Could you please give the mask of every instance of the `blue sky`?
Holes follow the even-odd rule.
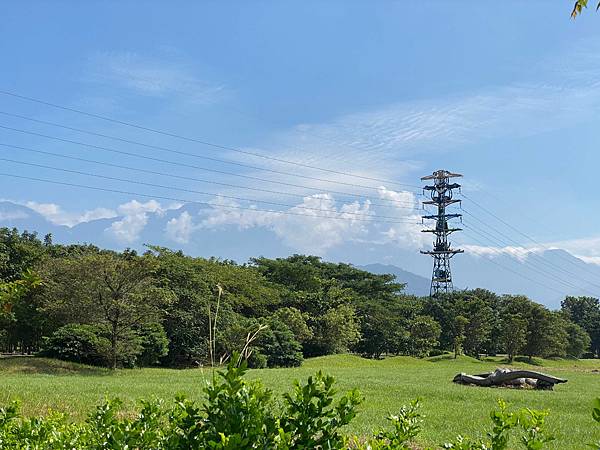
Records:
[[[465,1],[387,2],[330,1],[276,2],[183,2],[176,5],[156,2],[39,2],[4,4],[0,36],[0,89],[109,117],[260,154],[354,174],[419,186],[419,177],[442,167],[464,173],[464,193],[545,245],[564,248],[589,261],[600,262],[597,198],[600,128],[595,124],[600,106],[600,16],[589,11],[575,21],[569,19],[570,1],[529,1],[477,2]],[[26,152],[12,148],[0,148],[0,157],[211,193],[204,195],[98,179],[2,161],[2,172],[145,193],[148,197],[85,190],[0,176],[1,198],[31,206],[55,223],[71,226],[97,218],[120,218],[110,229],[119,245],[137,245],[149,214],[163,214],[180,206],[177,201],[151,200],[151,195],[229,203],[217,194],[291,204],[283,209],[310,215],[317,207],[334,216],[386,215],[402,218],[395,226],[287,215],[284,221],[266,214],[218,209],[175,215],[163,231],[173,246],[183,246],[218,227],[234,227],[237,231],[266,230],[291,250],[358,260],[371,243],[390,245],[390,251],[415,251],[427,244],[413,223],[420,212],[372,205],[390,200],[416,205],[420,198],[396,184],[377,182],[294,166],[122,126],[0,94],[0,111],[195,154],[303,176],[337,181],[329,183],[179,155],[71,131],[0,114],[0,125],[208,168],[273,181],[266,182],[119,155],[0,128],[0,143],[25,147],[209,181],[294,193],[296,197],[168,178]],[[464,207],[525,246],[533,244],[465,201]],[[330,193],[334,190],[371,197],[371,204]],[[466,233],[461,239],[474,253],[486,251]],[[259,203],[236,201],[236,206],[272,208]],[[280,183],[302,184],[313,189],[294,188]],[[368,184],[372,190],[341,183]]]

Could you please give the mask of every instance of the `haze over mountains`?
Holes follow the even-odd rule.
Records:
[[[182,250],[191,255],[235,260],[242,263],[255,256],[284,257],[294,253],[318,253],[327,260],[347,262],[376,273],[393,273],[400,282],[406,283],[407,292],[417,295],[427,295],[429,291],[429,280],[432,262],[430,258],[419,254],[418,249],[397,247],[374,241],[349,240],[342,245],[334,245],[323,251],[310,251],[318,248],[302,242],[303,229],[290,227],[283,229],[254,223],[250,226],[242,220],[237,223],[219,222],[218,213],[206,216],[207,208],[192,204],[163,206],[155,202],[142,203],[134,201],[126,203],[113,210],[101,208],[86,212],[83,216],[71,217],[55,205],[25,204],[3,201],[0,205],[0,226],[16,227],[20,230],[36,231],[41,236],[51,232],[56,243],[92,243],[101,247],[121,250],[127,247],[143,250],[145,244],[157,245]],[[538,251],[534,254],[504,253],[482,256],[467,252],[452,259],[455,288],[486,288],[498,293],[523,294],[552,308],[558,308],[565,295],[598,295],[600,288],[593,283],[600,278],[600,266],[584,262],[562,249]]]

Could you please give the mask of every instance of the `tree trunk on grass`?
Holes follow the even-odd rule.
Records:
[[[500,386],[511,387],[523,387],[530,386],[536,389],[545,389],[552,390],[555,384],[564,383],[568,380],[555,377],[534,371],[526,370],[496,369],[495,372],[475,375],[470,375],[462,373],[456,375],[453,380],[455,383],[466,384],[488,387],[496,387]]]

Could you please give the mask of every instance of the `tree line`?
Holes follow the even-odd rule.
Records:
[[[600,357],[600,302],[591,297],[566,297],[559,311],[552,311],[522,295],[499,295],[483,289],[460,291],[436,298],[410,296],[393,275],[375,275],[347,264],[326,262],[315,256],[295,255],[281,259],[255,258],[243,265],[227,260],[192,257],[166,248],[150,246],[141,254],[132,250],[115,252],[88,245],[62,245],[53,243],[50,234],[41,239],[36,234],[2,227],[0,234],[0,350],[10,353],[21,352],[110,367],[156,366],[183,367],[226,362],[236,351],[244,351],[251,367],[280,367],[300,365],[304,357],[350,352],[373,358],[391,355],[429,356],[448,352],[473,356],[504,354],[511,360],[516,357]]]

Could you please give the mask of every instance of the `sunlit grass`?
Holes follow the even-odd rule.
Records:
[[[528,367],[567,378],[568,383],[557,386],[554,391],[545,391],[481,388],[457,385],[450,382],[457,372],[478,373],[506,365],[498,358],[481,361],[465,357],[453,358],[445,356],[422,360],[406,357],[398,357],[375,361],[349,355],[340,355],[308,359],[301,368],[252,370],[248,376],[253,379],[260,379],[277,393],[288,391],[294,379],[304,379],[318,370],[322,370],[337,377],[339,392],[358,387],[366,399],[350,430],[363,435],[385,424],[385,416],[414,398],[421,398],[426,419],[421,439],[424,444],[438,444],[459,434],[474,434],[485,432],[489,425],[489,411],[495,407],[497,398],[502,398],[517,407],[526,406],[533,408],[551,410],[547,425],[556,432],[558,439],[548,448],[563,449],[585,448],[585,444],[600,439],[600,429],[591,420],[591,401],[594,396],[600,396],[600,372],[600,361],[536,360],[532,367],[526,362],[515,362],[515,366]],[[129,411],[133,409],[137,399],[155,397],[171,400],[179,391],[197,399],[201,397],[201,389],[210,377],[210,369],[173,370],[169,369],[139,369],[111,371],[38,358],[13,358],[0,360],[0,405],[17,398],[21,400],[26,415],[44,414],[51,408],[67,412],[77,419],[83,419],[93,407],[107,396],[122,398]]]

